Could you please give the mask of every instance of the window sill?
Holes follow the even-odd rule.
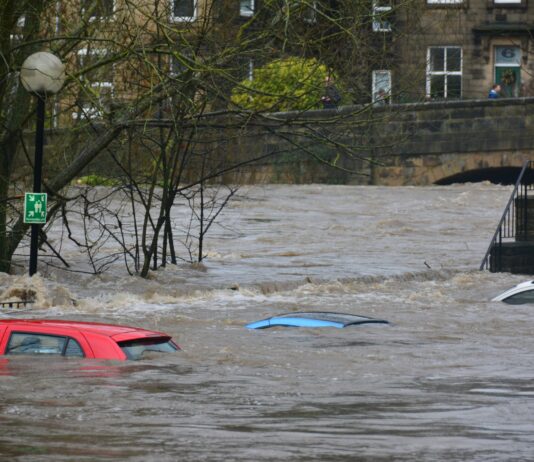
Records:
[[[176,17],[172,16],[170,19],[172,22],[179,23],[193,22],[196,21],[197,17],[196,16],[188,17]]]

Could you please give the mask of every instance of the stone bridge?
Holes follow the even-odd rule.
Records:
[[[359,111],[354,107],[344,107],[328,115],[337,117],[337,122],[330,124],[329,134],[337,134],[337,145],[349,145],[358,150],[357,155],[373,159],[373,163],[363,162],[342,156],[338,164],[343,170],[330,169],[321,163],[302,156],[287,156],[252,166],[241,173],[241,182],[289,182],[301,183],[318,182],[356,184],[395,185],[422,185],[487,180],[499,183],[514,183],[523,161],[534,157],[534,97],[496,100],[474,100],[393,105],[374,109],[370,111]],[[252,145],[244,138],[231,148],[238,151],[255,150],[261,145],[262,149],[283,150],[276,137],[263,135],[262,140],[252,137]],[[311,111],[305,115],[311,125],[318,119],[325,119],[326,111]],[[322,156],[331,159],[335,156],[336,147],[330,147],[331,152]],[[357,170],[363,175],[347,173]],[[365,119],[373,123],[362,123]]]
[[[372,108],[357,106],[349,106],[334,110],[309,111],[303,114],[287,113],[272,114],[263,119],[257,119],[243,129],[242,122],[230,116],[216,117],[199,129],[196,144],[200,160],[208,155],[218,171],[225,170],[217,164],[231,165],[242,164],[238,170],[229,169],[223,180],[229,183],[316,183],[398,185],[423,185],[485,180],[507,184],[514,183],[524,160],[534,158],[534,97],[511,99],[415,103]],[[45,170],[51,177],[54,157],[61,159],[73,150],[74,141],[62,148],[57,141],[66,137],[63,130],[48,132],[47,158],[49,165]],[[86,169],[85,173],[108,175],[117,167],[107,156],[101,156]],[[137,145],[137,163],[141,167],[152,160],[147,154],[146,143]],[[119,154],[128,144],[119,140],[110,149]],[[193,162],[189,168],[192,178],[196,178],[199,169]],[[263,157],[264,161],[248,164],[249,159]],[[330,168],[327,163],[335,163],[339,168]],[[86,141],[81,135],[78,144],[82,144]],[[56,161],[55,165],[61,167],[63,161]],[[153,128],[165,123],[162,119]]]

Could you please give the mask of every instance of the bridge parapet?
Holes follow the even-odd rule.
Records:
[[[255,178],[250,182],[291,182],[298,170],[300,176],[295,182],[329,182],[359,184],[405,185],[424,185],[436,183],[467,172],[493,168],[520,167],[525,159],[531,158],[534,147],[534,97],[493,100],[469,100],[415,103],[372,108],[357,106],[345,106],[336,111],[311,111],[299,116],[312,126],[316,121],[334,117],[326,129],[317,123],[321,130],[336,138],[340,145],[352,146],[357,155],[377,161],[372,165],[359,161],[350,160],[350,156],[345,156],[339,165],[348,170],[359,170],[368,176],[364,177],[333,171],[297,155],[285,158],[283,164],[275,160],[251,167],[249,179]],[[285,150],[283,144],[274,136],[252,137],[251,142],[241,139],[236,151],[255,149],[262,145],[265,151]],[[326,158],[336,157],[336,145],[328,147],[313,146]],[[294,117],[295,113],[281,113],[272,115],[281,119]]]
[[[388,122],[380,132],[402,134],[399,142],[377,152],[375,158],[382,164],[373,170],[372,184],[404,185],[422,185],[435,183],[456,175],[475,170],[515,166],[520,167],[525,159],[532,157],[534,129],[534,98],[517,98],[519,99],[481,100],[416,104],[402,110],[412,111],[413,119]],[[395,111],[394,106],[388,110]]]
[[[244,165],[238,171],[230,170],[223,180],[235,183],[327,183],[394,185],[424,185],[438,183],[456,176],[485,169],[520,167],[525,159],[534,158],[534,97],[512,99],[447,101],[388,105],[384,107],[348,106],[335,110],[318,110],[301,113],[281,113],[273,114],[244,128],[241,122],[227,115],[203,124],[196,141],[199,152],[210,152],[214,161]],[[47,149],[61,158],[88,140],[80,136],[62,149],[57,142],[65,134],[59,131],[46,133],[50,143]],[[115,167],[101,158],[86,169],[88,173],[107,174]],[[146,143],[138,145],[136,151],[139,165],[144,166]],[[119,155],[127,144],[117,142],[112,149]],[[336,162],[341,169],[328,168],[322,160]],[[147,125],[144,130],[159,124],[165,126],[165,119]],[[262,157],[264,161],[248,164],[248,159]],[[167,128],[174,127],[170,120]],[[363,159],[374,160],[371,164]],[[193,163],[190,170],[195,171]]]

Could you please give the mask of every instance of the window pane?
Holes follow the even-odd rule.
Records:
[[[431,98],[445,98],[445,75],[432,75],[430,85],[430,94]]]
[[[254,8],[254,4],[253,0],[240,0],[240,14],[243,16],[251,16],[253,13]]]
[[[143,339],[121,342],[119,344],[120,348],[122,349],[129,359],[139,359],[147,352],[172,352],[177,351],[177,348],[173,342],[167,338],[161,339],[157,338],[155,339]]]
[[[385,91],[389,92],[391,84],[390,83],[390,73],[387,71],[375,71],[375,85],[376,89],[383,88]]]
[[[92,83],[89,88],[87,88],[85,92],[80,95],[77,102],[81,110],[80,117],[88,118],[92,119],[101,118],[107,113],[109,113],[113,96],[113,87],[102,82],[98,82],[96,83]]]
[[[83,74],[83,80],[90,82],[107,82],[112,83],[113,73],[112,65],[108,64],[104,65],[98,65],[106,59],[107,53],[106,49],[89,49],[87,50],[80,50],[78,53],[78,69],[92,69]]]
[[[447,72],[457,72],[461,71],[461,48],[447,48]]]
[[[194,17],[194,0],[174,0],[174,6],[173,10],[175,17]]]
[[[534,303],[534,290],[530,290],[528,291],[522,292],[511,296],[503,300],[505,303],[512,304],[517,304]]]
[[[430,72],[444,71],[444,52],[445,52],[444,48],[430,48]]]
[[[65,337],[25,333],[13,333],[10,338],[8,345],[6,349],[6,354],[44,354],[61,355],[66,341]]]
[[[373,0],[373,31],[383,31],[381,32],[391,31],[391,25],[390,21],[391,7],[389,0]]]
[[[504,47],[500,46],[495,48],[495,61],[497,65],[514,66],[521,66],[521,49],[518,47]]]
[[[451,76],[450,74],[447,78],[447,98],[452,99],[459,99],[461,96],[461,75],[457,75]]]
[[[385,19],[379,18],[381,17],[376,17],[374,21],[373,22],[373,31],[376,32],[387,32],[391,31],[391,26],[390,22]]]
[[[65,356],[70,357],[84,357],[84,355],[83,351],[81,347],[77,341],[72,338],[68,340],[67,347],[65,351]]]
[[[391,92],[391,75],[390,71],[373,71],[373,77],[372,100],[373,102],[384,103],[388,102]]]

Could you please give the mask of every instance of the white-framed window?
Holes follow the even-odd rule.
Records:
[[[172,4],[172,19],[175,21],[191,21],[197,18],[197,0],[171,0]]]
[[[373,20],[372,27],[374,32],[391,32],[391,24],[389,20],[392,8],[390,0],[373,0]]]
[[[391,79],[391,70],[373,70],[372,73],[372,102],[378,105],[383,105],[391,103],[391,90],[392,86]]]
[[[249,17],[253,15],[254,13],[254,9],[255,5],[254,4],[254,0],[240,0],[240,15],[244,17]]]
[[[427,4],[430,5],[455,5],[462,4],[464,0],[427,0]]]
[[[112,17],[114,13],[114,0],[81,0],[82,15],[88,15],[88,19],[92,21],[97,20],[108,19]]]
[[[113,82],[113,69],[109,69],[111,65],[96,66],[98,62],[108,53],[106,49],[90,49],[84,48],[77,51],[78,65],[80,69],[89,68],[95,64],[95,68],[86,72],[83,76],[83,87],[80,93],[78,103],[78,111],[73,113],[73,118],[101,119],[108,110],[113,96],[114,87]]]
[[[432,99],[457,99],[461,98],[462,92],[462,48],[453,46],[442,46],[440,47],[429,47],[427,51],[427,72],[426,95]]]

